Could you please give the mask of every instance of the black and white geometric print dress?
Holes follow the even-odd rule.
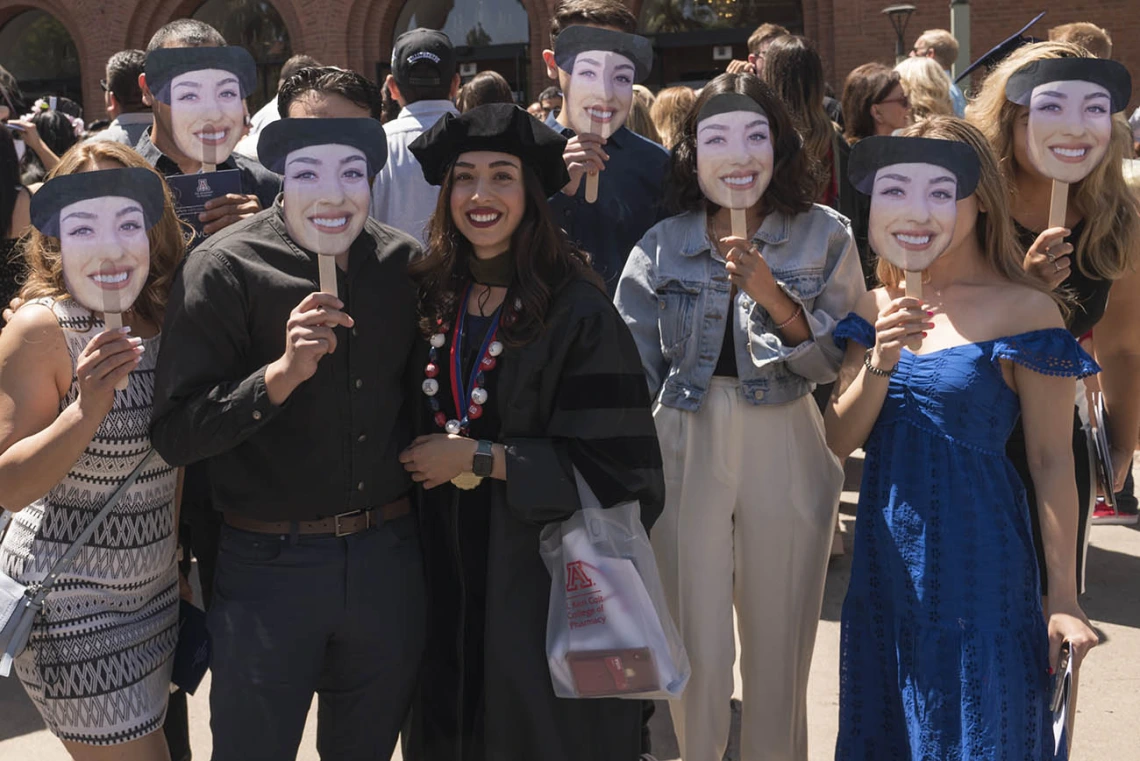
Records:
[[[50,730],[63,740],[94,745],[114,745],[134,740],[160,728],[164,719],[177,634],[179,590],[175,562],[175,510],[176,470],[156,456],[82,549],[69,570],[53,588],[31,634],[27,650],[14,662],[17,674]],[[144,340],[146,350],[124,393],[117,390],[113,408],[68,474],[44,497],[15,514],[0,547],[0,568],[23,584],[44,579],[48,571],[150,449],[149,436],[155,369],[160,337]],[[63,327],[74,371],[76,360],[89,341],[103,329],[103,322],[71,300],[31,302],[50,307]],[[79,391],[75,376],[60,411],[75,400]]]

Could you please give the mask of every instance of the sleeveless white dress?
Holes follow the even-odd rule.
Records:
[[[164,719],[177,634],[179,589],[175,559],[176,544],[175,517],[176,470],[155,456],[80,552],[68,572],[54,586],[34,626],[27,649],[15,662],[16,672],[49,729],[64,740],[94,745],[114,745],[134,740],[160,728]],[[44,497],[15,514],[0,546],[0,568],[23,584],[40,581],[150,449],[149,437],[155,368],[160,338],[144,339],[146,350],[125,391],[117,391],[113,408],[67,475]],[[73,369],[72,383],[60,411],[77,399],[76,360],[91,339],[103,330],[103,323],[73,301],[43,299],[31,303],[51,308],[64,331]]]

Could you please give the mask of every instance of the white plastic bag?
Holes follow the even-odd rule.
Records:
[[[541,554],[552,578],[547,630],[547,653],[555,695],[565,698],[593,698],[666,699],[679,697],[690,675],[690,665],[679,634],[667,608],[651,545],[639,518],[640,508],[635,501],[604,510],[583,477],[574,469],[582,508],[565,522],[545,527],[541,536]]]

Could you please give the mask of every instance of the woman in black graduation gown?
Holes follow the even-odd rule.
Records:
[[[647,529],[661,512],[664,491],[659,450],[637,348],[583,254],[573,249],[552,218],[546,199],[569,181],[562,158],[565,139],[511,104],[490,104],[440,121],[411,145],[428,181],[443,187],[430,227],[427,256],[413,268],[419,279],[423,370],[419,417],[424,433],[400,457],[422,488],[419,511],[429,589],[428,642],[420,689],[405,750],[409,758],[510,761],[633,761],[639,754],[641,703],[627,700],[567,700],[554,697],[545,651],[547,613],[551,581],[539,554],[539,535],[544,525],[564,520],[579,508],[572,467],[577,467],[605,507],[637,499]]]

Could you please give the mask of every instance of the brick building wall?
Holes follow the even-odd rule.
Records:
[[[17,13],[34,8],[49,12],[62,22],[74,39],[81,61],[82,92],[88,118],[94,118],[103,110],[100,84],[106,60],[117,50],[144,47],[152,32],[171,19],[191,15],[204,0],[0,0],[0,27]],[[269,0],[281,15],[288,30],[293,52],[307,52],[323,62],[349,67],[374,77],[377,64],[390,58],[391,32],[405,0]],[[1025,24],[1042,8],[1049,13],[1031,32],[1043,38],[1050,26],[1077,20],[1092,21],[1108,29],[1116,42],[1115,57],[1129,67],[1140,89],[1140,30],[1137,0],[976,0],[971,4],[972,54],[976,57]],[[860,64],[874,59],[890,64],[894,55],[895,35],[881,9],[891,0],[802,0],[804,33],[818,42],[830,81],[838,91],[848,71]],[[551,12],[557,0],[521,0],[529,16],[529,87],[532,96],[547,84],[540,51],[546,46]],[[911,0],[917,8],[910,21],[906,42],[908,47],[923,29],[949,27],[949,0]],[[632,9],[639,12],[642,0],[628,0]],[[737,58],[745,52],[739,43],[732,50]]]

